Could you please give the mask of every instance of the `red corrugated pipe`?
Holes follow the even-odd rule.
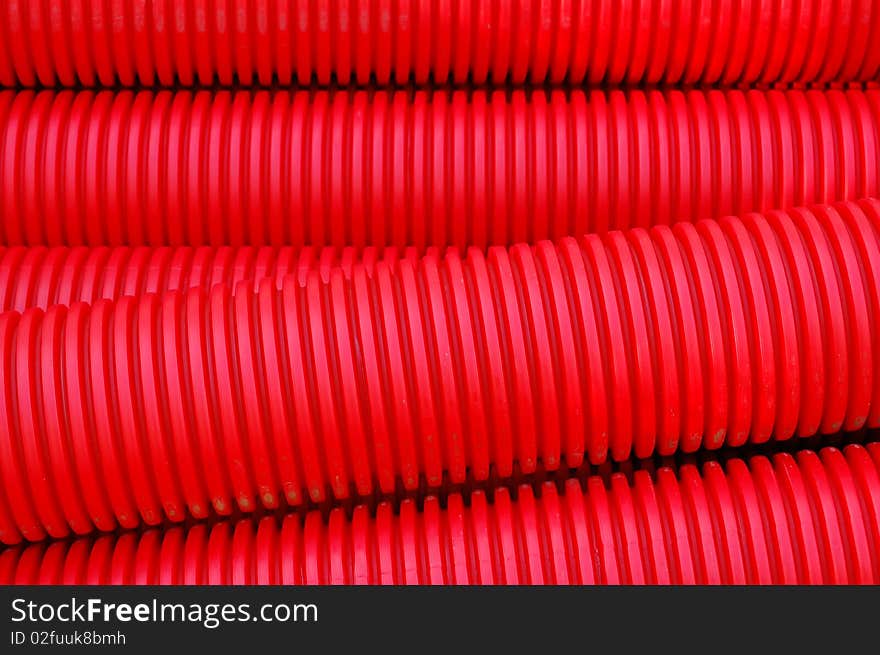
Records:
[[[357,262],[372,271],[381,258],[393,263],[402,258],[418,261],[419,253],[413,248],[406,249],[282,247],[158,247],[20,247],[0,248],[0,311],[14,310],[22,312],[31,307],[47,309],[53,305],[70,305],[78,302],[93,303],[98,300],[194,288],[209,290],[215,285],[224,284],[236,289],[241,281],[253,281],[255,290],[265,277],[273,279],[280,290],[284,276],[294,275],[302,285],[311,271],[317,270],[322,279],[328,279],[334,267],[340,267],[347,277]]]
[[[286,92],[0,93],[0,245],[285,245],[486,247],[620,229],[880,195],[880,90],[840,92],[580,92]]]
[[[320,512],[240,521],[153,530],[10,548],[0,553],[0,584],[691,584],[835,584],[880,583],[880,444],[827,449],[708,463],[624,474],[568,480],[560,490],[552,482],[539,486],[537,499],[530,485],[514,488],[515,500],[507,488],[494,489],[491,501],[481,490],[470,494],[467,502],[456,492],[442,503],[429,496],[420,510],[412,500],[403,501],[396,513],[388,502],[379,504],[373,517],[366,506],[357,506],[349,519],[343,509],[333,509],[326,523]]]
[[[332,268],[324,280],[317,268],[297,279],[250,281],[234,295],[226,285],[153,295],[0,314],[0,540],[8,543],[147,524],[242,511],[361,496],[487,479],[493,467],[500,479],[542,465],[547,469],[639,457],[880,426],[880,204],[868,201],[611,233],[502,249],[458,251]]]
[[[841,2],[758,0],[734,2],[646,0],[255,0],[109,0],[102,2],[76,0],[2,1],[0,5],[0,85],[174,85],[330,83],[495,83],[552,82],[701,84],[842,82],[877,79],[880,53],[874,46],[880,33],[880,1],[866,0]]]

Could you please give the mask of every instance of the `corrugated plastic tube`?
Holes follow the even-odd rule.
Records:
[[[880,201],[866,201],[619,232],[526,245],[382,260],[285,277],[240,282],[236,293],[225,284],[202,288],[0,314],[0,541],[8,543],[198,517],[267,508],[428,489],[533,471],[648,456],[880,426],[880,230]]]
[[[826,92],[655,91],[325,92],[0,93],[0,245],[114,245],[313,246],[484,247],[744,213],[880,195],[880,90]]]
[[[876,79],[880,65],[880,53],[874,45],[880,35],[880,2],[874,0],[840,2],[763,0],[728,2],[693,0],[335,0],[117,0],[93,3],[80,0],[1,1],[0,6],[0,85],[205,85],[319,83],[496,83],[551,82],[703,84],[843,82]]]
[[[455,492],[442,503],[429,496],[420,510],[412,500],[404,500],[396,513],[390,503],[379,503],[374,515],[363,505],[355,507],[351,517],[337,507],[326,522],[318,510],[304,514],[160,529],[9,548],[0,553],[0,584],[693,584],[859,584],[880,582],[880,447],[871,443],[867,448],[859,446],[763,456],[645,471],[566,481],[564,485],[542,484],[535,495],[531,486],[495,489],[490,500],[483,491],[474,491],[466,501]]]
[[[384,259],[392,264],[402,258],[417,261],[421,254],[414,248],[374,248],[252,247],[126,247],[20,247],[0,248],[0,312],[13,310],[22,312],[34,306],[46,310],[53,305],[71,305],[78,302],[93,303],[98,300],[197,288],[208,290],[219,283],[240,289],[239,282],[252,281],[255,291],[265,278],[271,278],[280,290],[284,277],[293,276],[303,285],[309,273],[316,270],[322,279],[327,280],[336,266],[349,278],[356,263],[373,272],[376,262]]]

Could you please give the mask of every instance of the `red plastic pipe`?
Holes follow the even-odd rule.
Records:
[[[551,482],[540,486],[538,499],[528,485],[515,489],[516,500],[505,487],[494,490],[491,502],[481,490],[471,494],[468,504],[455,492],[443,508],[436,497],[427,497],[421,511],[411,499],[402,502],[396,514],[389,503],[380,503],[373,517],[365,506],[356,507],[350,519],[341,508],[332,510],[326,523],[319,512],[275,518],[172,528],[10,548],[0,553],[0,584],[676,584],[878,584],[880,572],[880,447],[875,444],[859,446],[756,457],[655,470],[613,475],[605,482],[600,477],[567,481],[561,491]]]
[[[348,83],[509,82],[702,83],[706,84],[842,82],[877,79],[880,54],[875,46],[880,32],[880,1],[848,2],[745,0],[738,2],[638,0],[401,0],[397,2],[368,0],[136,0],[85,3],[71,0],[0,1],[0,85],[194,85]]]
[[[880,90],[841,92],[543,92],[286,92],[0,93],[0,245],[258,245],[482,247],[666,223],[880,195]]]
[[[377,261],[384,259],[392,263],[402,258],[417,261],[419,254],[413,247],[408,249],[281,247],[158,247],[18,247],[0,248],[0,311],[14,310],[22,312],[29,308],[38,307],[45,310],[54,305],[71,305],[78,302],[93,303],[99,300],[195,288],[208,290],[219,284],[226,284],[234,290],[243,281],[253,281],[255,290],[264,278],[272,278],[279,290],[285,276],[294,275],[302,285],[310,271],[316,270],[322,279],[328,279],[333,268],[339,266],[348,277],[357,262],[371,272]]]
[[[330,269],[326,280],[314,269],[302,278],[262,279],[254,292],[232,294],[226,284],[204,289],[0,314],[0,540],[7,543],[170,521],[281,506],[452,485],[533,470],[639,457],[880,426],[880,244],[880,201],[868,201],[612,233],[502,249],[458,251]]]

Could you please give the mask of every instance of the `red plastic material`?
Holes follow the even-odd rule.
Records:
[[[847,2],[762,0],[673,2],[661,0],[405,0],[377,2],[373,0],[232,0],[216,2],[185,0],[121,0],[83,3],[66,0],[19,1],[1,0],[0,5],[0,85],[173,85],[329,83],[476,82],[502,82],[719,83],[839,82],[876,79],[880,65],[880,1]]]
[[[619,229],[880,195],[880,90],[827,92],[638,92],[346,92],[52,93],[0,93],[0,245],[210,245],[341,246],[487,247]]]
[[[536,470],[639,457],[880,426],[880,253],[880,201],[866,201],[656,228],[480,251],[436,253],[330,269],[325,280],[317,268],[302,276],[258,281],[256,293],[232,292],[226,284],[174,293],[0,314],[0,540],[8,543],[147,524],[280,506],[452,485]]]
[[[517,487],[515,500],[505,487],[494,490],[492,503],[481,490],[471,494],[468,504],[455,492],[442,509],[436,497],[428,497],[421,512],[411,500],[402,501],[397,514],[389,503],[379,503],[374,517],[364,505],[356,507],[350,519],[341,508],[332,510],[326,523],[319,512],[275,518],[174,528],[12,548],[0,553],[0,584],[693,584],[878,584],[880,573],[880,447],[873,445],[765,456],[679,467],[614,475],[606,482],[601,478],[569,479],[560,492],[552,482],[541,485],[537,499],[530,486]]]
[[[272,278],[279,290],[284,276],[293,275],[304,285],[307,274],[316,269],[322,279],[328,279],[333,267],[339,267],[349,277],[355,263],[360,263],[370,272],[381,258],[393,263],[401,258],[417,259],[419,255],[415,249],[335,248],[249,247],[111,247],[20,247],[0,248],[0,311],[23,311],[34,306],[46,310],[53,305],[71,305],[78,302],[93,303],[99,300],[195,288],[209,290],[215,285],[226,284],[235,289],[241,281],[252,281],[256,287],[265,278]]]

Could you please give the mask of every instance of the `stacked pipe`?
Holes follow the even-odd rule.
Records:
[[[0,84],[8,86],[185,85],[317,84],[418,83],[560,83],[771,84],[877,80],[880,58],[873,40],[880,29],[880,6],[875,0],[835,3],[807,0],[794,4],[771,0],[714,3],[710,0],[477,0],[379,0],[116,0],[112,3],[53,0],[26,2],[3,0],[0,25]]]
[[[5,245],[120,245],[429,246],[485,247],[623,229],[880,195],[880,90],[757,92],[723,91],[539,92],[282,92],[0,93],[0,238]]]
[[[880,475],[880,451],[875,443],[866,448],[858,446],[750,458],[668,468],[580,480],[570,479],[560,488],[551,483],[493,490],[491,501],[483,491],[472,492],[465,502],[461,494],[453,492],[442,502],[432,495],[419,507],[405,499],[396,511],[387,503],[380,503],[373,516],[365,506],[356,506],[350,517],[341,509],[332,510],[326,523],[320,512],[213,524],[80,539],[8,549],[0,555],[0,583],[35,584],[717,584],[876,584],[880,579]]]
[[[279,290],[285,277],[293,276],[303,285],[310,271],[316,270],[322,279],[327,279],[337,266],[349,277],[356,262],[371,271],[380,258],[395,263],[399,258],[418,259],[419,253],[413,248],[399,249],[311,247],[185,247],[19,247],[0,248],[0,311],[14,310],[22,312],[34,306],[45,310],[54,305],[69,306],[78,302],[90,304],[100,300],[197,288],[207,290],[224,283],[234,290],[243,282],[252,281],[256,290],[264,278],[273,279]]]
[[[673,453],[880,426],[880,332],[874,319],[880,311],[880,202],[867,201],[625,232],[502,248],[385,259],[296,276],[241,281],[238,291],[223,284],[190,290],[0,314],[0,429],[1,540],[58,538],[96,526],[104,530],[219,513],[313,502],[405,489],[486,479],[492,466],[506,478],[517,464],[527,474],[541,461],[548,468]]]
[[[498,2],[245,0],[72,2],[0,2],[0,96],[0,583],[880,583],[880,451],[871,430],[880,424],[880,151],[880,2],[827,3],[559,0]],[[827,434],[869,429],[864,444],[832,449]]]

